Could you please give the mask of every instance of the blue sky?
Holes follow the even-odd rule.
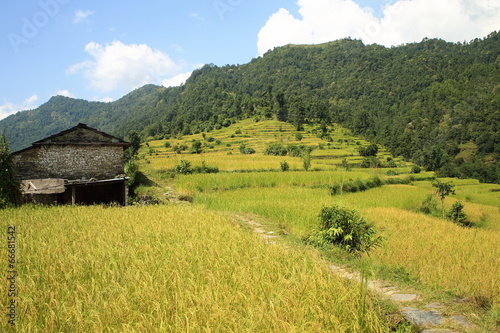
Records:
[[[59,95],[98,101],[112,101],[147,83],[169,86],[181,84],[194,69],[208,63],[219,65],[245,63],[275,47],[291,43],[302,44],[320,43],[347,37],[362,39],[367,44],[376,43],[388,46],[418,41],[425,37],[436,37],[451,41],[468,41],[477,37],[481,38],[500,27],[500,2],[496,0],[193,0],[181,1],[165,0],[123,1],[37,0],[5,1],[0,16],[0,119],[18,111],[35,108],[44,103],[52,96]]]

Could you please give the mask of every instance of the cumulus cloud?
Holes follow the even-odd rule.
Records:
[[[440,38],[453,42],[469,40],[479,37],[483,37],[499,28],[500,16],[500,2],[493,0],[401,0],[383,7],[383,14],[381,18],[375,17],[373,8],[362,8],[354,0],[298,0],[300,18],[296,18],[287,10],[282,8],[270,17],[265,25],[260,31],[258,37],[258,50],[261,55],[273,47],[289,44],[317,44],[348,37],[360,39],[369,44],[374,43],[389,46],[419,41],[426,37],[431,38]]]
[[[192,72],[187,72],[189,73],[185,73],[179,74],[171,78],[170,78],[163,80],[162,85],[165,87],[174,87],[179,86],[185,83],[190,76],[191,76]]]
[[[181,69],[181,65],[176,63],[169,58],[169,56],[144,44],[134,44],[126,45],[119,41],[115,41],[110,44],[103,45],[93,42],[88,43],[84,50],[90,55],[91,59],[75,64],[67,69],[66,73],[70,75],[82,72],[89,81],[89,88],[105,93],[115,92],[124,94],[132,90],[149,83],[161,84],[164,78],[177,74]]]
[[[53,95],[56,96],[62,96],[66,97],[75,98],[75,97],[72,93],[67,90],[59,90]]]
[[[3,105],[0,105],[0,120],[5,118],[20,111],[32,109],[36,108],[38,106],[36,102],[37,102],[39,98],[38,98],[37,94],[33,94],[33,95],[25,99],[21,105],[15,104],[8,101],[5,101]]]
[[[76,24],[81,23],[86,21],[88,17],[94,14],[92,11],[88,10],[86,11],[79,10],[74,13],[73,23]]]

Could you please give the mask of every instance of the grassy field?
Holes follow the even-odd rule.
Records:
[[[359,288],[331,274],[326,265],[314,251],[267,244],[254,233],[246,232],[228,216],[196,206],[172,205],[166,206],[117,208],[97,206],[91,207],[25,207],[0,211],[1,228],[6,233],[9,226],[15,226],[16,268],[15,297],[17,316],[15,330],[8,324],[6,316],[2,316],[0,331],[37,332],[330,332],[386,332],[391,328],[384,320],[381,312]],[[2,245],[0,270],[7,273],[7,247]],[[7,284],[1,283],[0,295],[8,295]]]
[[[464,228],[442,218],[440,201],[426,216],[421,209],[435,191],[429,179],[435,176],[430,172],[409,175],[412,164],[391,156],[381,147],[378,155],[383,167],[360,168],[357,148],[368,144],[337,125],[328,132],[329,141],[318,138],[319,126],[309,126],[299,133],[291,125],[270,120],[256,122],[250,119],[209,133],[149,142],[140,149],[139,167],[152,181],[136,189],[139,194],[149,193],[163,199],[168,187],[194,201],[194,205],[177,204],[143,207],[25,207],[0,211],[1,226],[6,234],[9,225],[16,225],[17,277],[17,330],[29,332],[90,331],[131,332],[138,331],[193,332],[385,332],[393,330],[409,332],[411,328],[394,322],[394,309],[390,310],[378,300],[367,295],[361,286],[338,279],[329,271],[327,258],[358,269],[360,264],[375,278],[382,277],[392,283],[409,286],[433,301],[449,305],[452,313],[463,314],[477,326],[472,332],[497,331],[500,320],[500,248],[498,241],[500,229],[500,186],[471,180],[443,179],[454,183],[457,194],[446,198],[444,205],[448,210],[457,199],[464,203],[464,210],[474,227]],[[383,238],[383,245],[360,259],[333,249],[317,250],[301,242],[317,228],[320,209],[339,203],[348,208],[355,208],[372,223]],[[385,180],[396,177],[414,177],[412,183],[404,185],[387,185],[356,193],[330,194],[330,186],[375,177]],[[269,244],[237,222],[234,215],[243,213],[254,214],[266,220],[266,227],[283,236],[277,244]],[[275,143],[313,146],[311,169],[304,172],[302,157],[263,155],[266,145]],[[171,170],[183,160],[189,161],[192,166],[206,165],[219,168],[219,173],[176,175]],[[203,143],[203,153],[194,155],[188,152],[195,139]],[[2,246],[0,270],[7,272],[7,246]],[[255,149],[255,154],[245,155],[240,152],[241,145]],[[279,164],[285,160],[290,164],[290,171],[282,172]],[[0,294],[8,295],[8,285],[4,282]],[[0,332],[10,327],[5,319],[0,326]],[[186,146],[180,153],[172,148]]]
[[[250,120],[207,134],[221,141],[232,140],[231,147],[207,149],[202,155],[176,154],[160,147],[164,142],[151,142],[150,147],[154,145],[158,155],[145,155],[144,169],[151,171],[175,166],[183,159],[191,161],[193,165],[204,163],[219,167],[221,173],[215,174],[177,175],[171,184],[177,190],[194,198],[195,202],[219,211],[252,213],[267,218],[278,232],[299,239],[311,233],[318,225],[317,217],[321,208],[338,203],[358,210],[373,223],[384,240],[383,246],[372,252],[370,258],[374,273],[400,281],[406,281],[435,295],[460,299],[469,304],[468,315],[486,331],[494,329],[500,317],[500,247],[497,240],[500,229],[500,185],[481,184],[474,180],[444,179],[455,184],[456,194],[445,199],[446,211],[458,200],[465,204],[464,210],[474,227],[464,228],[442,219],[441,204],[436,200],[434,211],[429,216],[418,212],[428,196],[432,197],[435,190],[428,179],[433,173],[422,173],[415,176],[424,180],[405,185],[389,185],[363,192],[333,196],[329,194],[328,186],[352,180],[379,176],[383,180],[390,169],[393,174],[408,175],[411,164],[392,157],[393,166],[365,169],[357,167],[361,160],[356,148],[366,142],[350,135],[347,131],[337,126],[330,132],[331,142],[322,141],[313,134],[314,127],[307,128],[301,143],[293,140],[297,132],[289,125],[271,121],[255,123]],[[312,165],[316,172],[301,171],[301,158],[266,156],[262,153],[267,143],[278,141],[282,143],[305,144],[314,146]],[[244,143],[258,151],[253,155],[241,155],[235,146]],[[279,161],[287,160],[295,171],[279,172]],[[391,156],[381,148],[378,158],[386,165],[391,161]],[[201,134],[184,138],[185,145],[194,139],[204,140]],[[341,164],[344,158],[350,165],[347,171]],[[241,137],[230,137],[235,132],[241,133]],[[251,129],[260,130],[258,136]],[[246,173],[234,173],[244,169]]]

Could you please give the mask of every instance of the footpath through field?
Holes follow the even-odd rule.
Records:
[[[363,279],[361,273],[357,271],[351,271],[343,267],[331,264],[330,266],[332,273],[344,278],[362,283],[366,283],[368,289],[397,304],[400,314],[413,325],[421,329],[423,333],[450,333],[467,332],[474,329],[474,325],[469,322],[464,316],[457,315],[451,316],[446,316],[446,306],[436,303],[427,303],[423,297],[413,291],[407,292],[399,289],[380,279],[377,280]],[[280,236],[271,231],[266,231],[264,225],[258,222],[254,218],[241,214],[234,214],[233,218],[235,222],[239,221],[249,226],[253,231],[261,236],[267,243],[275,243]],[[451,326],[455,328],[452,330],[447,328]],[[406,306],[409,302],[412,306]]]

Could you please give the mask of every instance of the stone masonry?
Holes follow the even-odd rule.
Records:
[[[129,146],[127,142],[105,133],[98,131],[83,124],[80,124],[72,128],[37,142],[30,147],[12,154],[17,178],[22,179],[32,179],[55,178],[71,180],[92,179],[102,180],[107,179],[112,179],[124,173],[123,150]]]

